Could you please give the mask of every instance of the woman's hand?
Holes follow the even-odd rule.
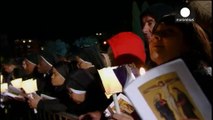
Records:
[[[32,108],[37,108],[37,106],[39,102],[42,98],[38,95],[36,93],[32,93],[32,97],[28,97],[28,103],[31,109]]]

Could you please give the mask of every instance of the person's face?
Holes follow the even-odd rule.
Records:
[[[143,26],[142,31],[144,35],[144,37],[147,38],[145,39],[149,41],[151,37],[153,28],[155,26],[156,22],[154,18],[150,16],[144,16],[142,19]]]
[[[26,59],[22,62],[22,66],[27,74],[31,74],[36,66],[37,65],[32,63],[28,60]]]
[[[51,82],[53,86],[60,86],[64,84],[65,80],[65,79],[55,68],[51,69],[53,70],[52,73],[53,71],[51,78]]]
[[[15,68],[15,65],[11,64],[3,64],[3,68],[5,72],[10,73],[12,73]]]
[[[174,26],[170,25],[166,25],[162,23],[161,23],[153,33],[153,34],[150,41],[149,42],[149,47],[151,60],[158,64],[161,64],[181,56],[182,54],[183,53],[187,51],[187,48],[184,42],[183,34],[181,31],[181,30]]]

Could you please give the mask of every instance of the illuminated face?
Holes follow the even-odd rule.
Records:
[[[143,26],[142,31],[144,35],[145,38],[147,38],[145,39],[149,41],[151,37],[152,33],[152,31],[156,23],[155,19],[153,17],[149,16],[144,16],[142,20]]]
[[[53,86],[60,86],[64,84],[65,80],[65,79],[54,67],[53,69],[53,73],[51,77],[51,82]]]
[[[149,43],[150,56],[152,60],[153,61],[158,64],[161,64],[181,56],[184,52],[186,52],[188,48],[187,48],[185,43],[184,42],[183,34],[180,30],[180,29],[174,26],[170,25],[166,25],[163,23],[161,23],[153,33],[153,35],[150,40]]]

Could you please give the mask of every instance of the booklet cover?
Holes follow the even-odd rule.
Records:
[[[174,120],[189,119],[210,120],[211,118],[212,110],[211,105],[202,91],[196,82],[185,64],[181,59],[178,59],[162,65],[152,69],[148,71],[143,75],[137,78],[130,84],[124,88],[124,92],[134,106],[141,119],[148,120],[162,120],[169,119]]]

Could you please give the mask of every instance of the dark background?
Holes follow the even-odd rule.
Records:
[[[15,43],[16,40],[21,39],[32,39],[37,41],[39,43],[31,43],[35,45],[43,43],[48,40],[52,40],[61,39],[66,42],[71,43],[81,36],[95,35],[96,32],[108,33],[113,34],[122,31],[132,31],[132,2],[135,1],[138,3],[139,8],[141,8],[142,2],[146,1],[151,4],[158,2],[164,2],[170,4],[175,4],[184,0],[99,0],[72,0],[64,2],[62,1],[51,1],[43,1],[45,2],[37,1],[16,1],[0,2],[0,41],[1,39],[0,52],[1,56],[11,54],[17,53],[20,49],[25,52],[24,48],[19,44]]]
[[[22,3],[26,5],[15,4],[5,7],[2,5],[4,8],[1,15],[1,33],[8,34],[12,39],[18,37],[26,37],[44,39],[51,39],[59,37],[70,39],[76,36],[90,34],[95,32],[114,31],[122,29],[128,27],[129,24],[131,20],[131,8],[132,0],[116,0],[112,1],[108,0],[101,0],[92,2],[91,0],[87,1],[72,2],[72,0],[68,2],[60,2],[38,3],[34,2],[30,3]]]
[[[45,39],[53,39],[59,37],[70,39],[74,38],[78,36],[91,34],[97,32],[113,32],[127,30],[131,29],[132,9],[132,0],[73,0],[64,2],[60,1],[50,2],[37,2],[33,1],[29,2],[23,2],[1,3],[1,17],[0,28],[2,34],[6,34],[12,39],[19,37]],[[170,3],[174,0],[147,0],[151,4],[160,1]],[[140,6],[145,0],[135,0],[138,4]],[[183,1],[181,0],[175,0],[178,1]]]

